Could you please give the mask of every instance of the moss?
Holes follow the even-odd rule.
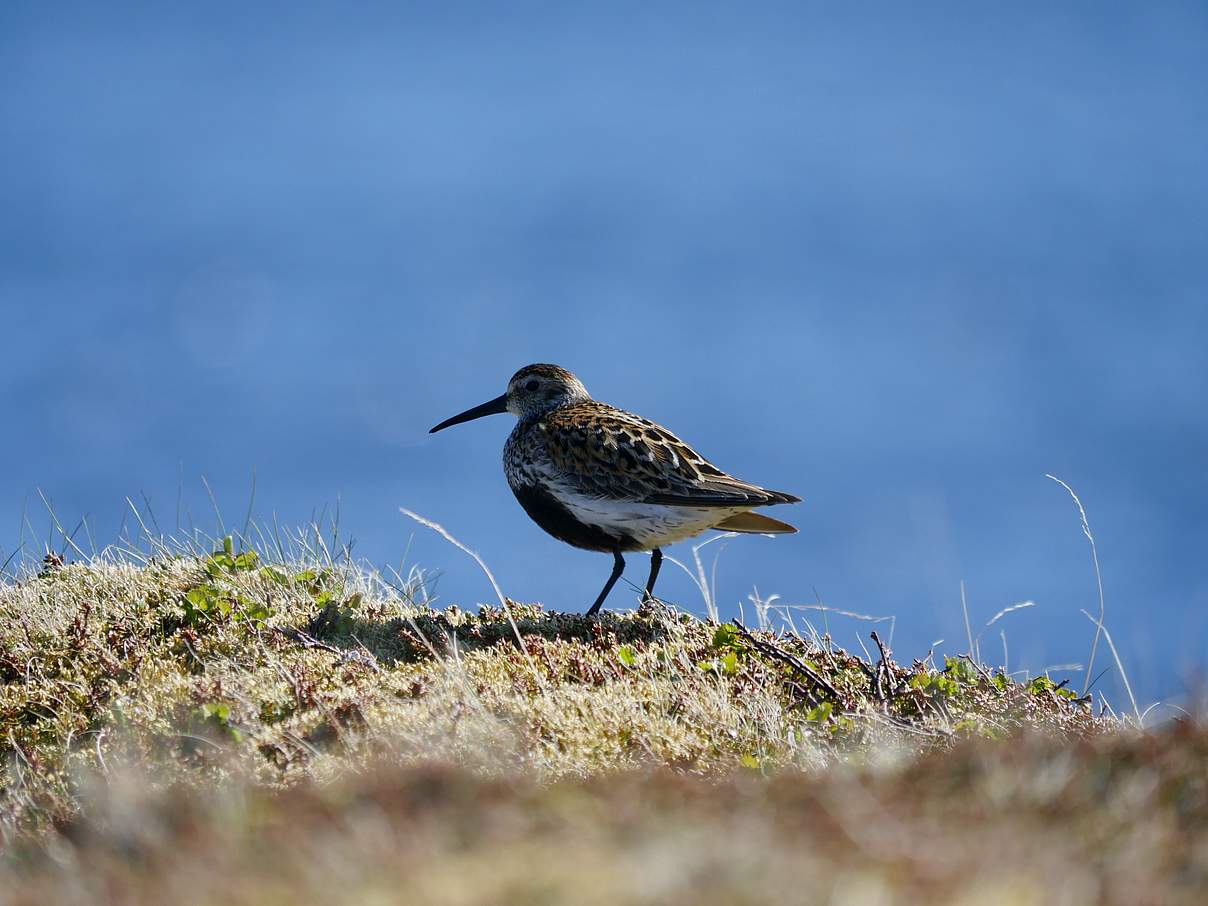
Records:
[[[1075,737],[1109,728],[1050,683],[1018,684],[956,660],[936,670],[924,665],[871,664],[835,648],[708,624],[659,604],[591,619],[518,602],[471,612],[453,606],[439,611],[391,591],[367,573],[303,563],[265,565],[258,556],[225,547],[204,558],[162,559],[142,566],[119,562],[56,564],[36,577],[0,589],[0,831],[7,837],[45,830],[78,814],[81,797],[68,778],[111,773],[119,764],[138,763],[162,785],[202,788],[238,783],[278,787],[364,769],[387,753],[396,762],[444,759],[490,775],[520,770],[537,781],[605,774],[650,765],[717,775],[739,768],[764,772],[867,760],[886,751],[918,752],[949,747],[960,736],[1001,737],[1027,727]]]

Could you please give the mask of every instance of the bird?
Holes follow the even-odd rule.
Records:
[[[585,616],[595,616],[625,569],[624,553],[650,551],[651,565],[643,600],[651,599],[663,557],[662,548],[712,529],[741,533],[794,534],[796,527],[751,510],[758,507],[801,502],[798,496],[757,486],[726,474],[661,425],[640,416],[593,399],[577,376],[557,365],[537,363],[524,366],[512,376],[503,395],[451,417],[429,429],[430,434],[492,414],[510,413],[519,419],[504,445],[503,464],[507,482],[523,509],[540,528],[557,539],[578,548],[612,554],[613,570]]]

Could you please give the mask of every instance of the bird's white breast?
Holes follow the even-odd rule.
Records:
[[[646,549],[672,544],[699,534],[729,516],[747,508],[718,508],[686,507],[615,500],[585,496],[550,487],[550,491],[579,521],[595,526],[620,538],[627,537],[633,539]]]

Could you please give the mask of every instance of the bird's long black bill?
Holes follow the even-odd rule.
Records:
[[[470,421],[484,416],[506,412],[507,396],[504,394],[494,399],[465,411],[442,422],[430,429],[429,433],[435,433],[448,427]]]

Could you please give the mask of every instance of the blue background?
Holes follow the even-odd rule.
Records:
[[[1109,623],[1142,702],[1182,691],[1207,661],[1208,557],[1208,8],[1201,4],[598,4],[593,11],[566,4],[432,5],[43,4],[0,6],[0,379],[0,562],[22,539],[38,555],[50,520],[36,493],[42,487],[64,523],[90,517],[99,543],[117,538],[131,497],[147,496],[164,530],[173,531],[179,487],[186,521],[214,528],[200,476],[208,476],[229,523],[241,524],[255,468],[257,516],[298,525],[339,500],[342,531],[377,565],[407,558],[438,573],[441,600],[471,604],[492,595],[469,559],[397,513],[402,504],[439,521],[485,557],[510,595],[565,610],[585,607],[608,574],[608,558],[559,545],[530,523],[509,494],[498,460],[512,418],[500,415],[429,438],[432,423],[497,394],[519,365],[548,360],[573,369],[597,397],[659,420],[740,477],[800,494],[806,503],[774,512],[800,525],[798,536],[733,540],[718,566],[718,596],[728,614],[752,591],[897,618],[895,645],[902,657],[965,648],[958,582],[966,580],[974,625],[1017,600],[1036,601],[988,632],[987,659],[999,658],[998,626],[1007,630],[1012,668],[1085,660],[1092,629],[1078,609],[1097,609],[1090,555],[1071,499],[1043,473],[1059,474],[1082,494],[1100,547]],[[699,611],[701,600],[685,576],[670,566],[661,593]],[[849,647],[869,627],[834,619],[830,626]],[[610,603],[630,607],[636,595],[620,586]],[[1100,683],[1117,704],[1121,688],[1111,674]],[[631,580],[645,577],[642,556],[631,557]]]

